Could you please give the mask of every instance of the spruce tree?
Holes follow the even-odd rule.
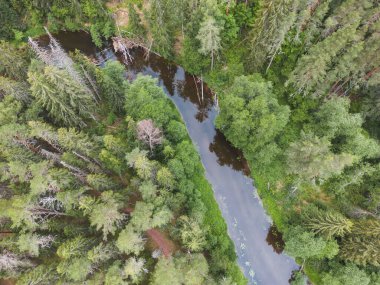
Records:
[[[304,222],[305,226],[313,231],[318,234],[325,236],[330,239],[333,237],[341,237],[350,232],[353,225],[351,221],[340,214],[335,212],[328,212],[318,211],[318,212],[305,215]]]
[[[365,266],[367,265],[380,266],[380,238],[371,236],[369,237],[364,237],[352,235],[342,240],[342,243],[340,249],[340,257],[345,260],[353,262],[359,265]]]
[[[92,96],[82,85],[75,80],[71,78],[67,71],[61,70],[53,66],[44,66],[34,61],[28,73],[28,80],[31,85],[32,96],[36,99],[38,103],[46,109],[51,117],[58,123],[62,123],[68,126],[77,126],[82,127],[86,126],[85,120],[93,117],[92,113],[94,108],[94,104]]]
[[[128,27],[130,32],[134,35],[136,36],[145,37],[144,33],[146,32],[145,29],[144,25],[143,27],[140,17],[140,16],[136,11],[134,4],[130,3],[129,3],[128,7],[129,17]]]

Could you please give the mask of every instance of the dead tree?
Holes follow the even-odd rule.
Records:
[[[134,60],[130,52],[132,49],[137,48],[141,48],[144,52],[145,53],[144,57],[147,61],[150,53],[155,53],[153,54],[159,55],[158,53],[151,51],[151,49],[153,42],[150,43],[148,48],[142,41],[141,41],[137,39],[124,38],[120,36],[116,37],[112,37],[113,45],[115,52],[119,52],[123,54],[124,63],[128,65],[130,63]]]
[[[11,272],[15,271],[20,267],[28,267],[32,265],[30,261],[26,260],[15,254],[6,250],[0,254],[0,271],[4,271]]]
[[[137,127],[137,131],[138,139],[148,145],[151,151],[153,150],[154,146],[161,144],[162,142],[163,137],[161,132],[159,128],[155,127],[153,122],[151,119],[147,119],[139,122],[138,121]]]

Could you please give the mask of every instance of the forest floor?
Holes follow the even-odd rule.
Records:
[[[155,246],[159,248],[165,257],[167,258],[172,255],[173,252],[176,251],[177,247],[174,243],[174,242],[169,239],[166,234],[156,229],[151,229],[147,231],[148,236]]]

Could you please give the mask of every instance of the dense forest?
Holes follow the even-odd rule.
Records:
[[[1,67],[0,138],[1,200],[0,277],[17,280],[17,284],[85,284],[148,284],[225,284],[244,283],[244,278],[237,265],[233,245],[227,234],[225,223],[214,199],[212,190],[204,176],[204,171],[178,112],[153,78],[141,76],[131,83],[124,79],[125,67],[117,61],[108,61],[101,69],[80,53],[68,55],[47,29],[50,40],[49,48],[42,47],[30,37],[28,45],[20,44],[17,48],[9,42],[1,41]]]
[[[177,112],[151,78],[139,77],[132,83],[124,82],[122,65],[112,61],[100,69],[79,53],[66,55],[52,36],[49,53],[30,37],[45,34],[44,25],[52,32],[63,30],[87,30],[98,47],[112,35],[126,37],[179,64],[208,83],[218,97],[220,112],[215,124],[233,145],[243,151],[264,206],[283,235],[286,253],[295,258],[300,266],[291,283],[298,285],[306,284],[307,278],[315,285],[379,285],[380,278],[380,5],[377,0],[204,0],[124,0],[116,1],[84,0],[57,1],[49,0],[6,0],[0,2],[0,127],[1,211],[0,270],[3,277],[17,278],[17,284],[45,284],[90,281],[97,284],[166,284],[245,284],[236,264],[233,246],[226,233],[226,228],[203,173],[202,165]],[[182,253],[168,259],[151,244],[152,235],[166,236]]]

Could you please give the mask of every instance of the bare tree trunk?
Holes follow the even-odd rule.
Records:
[[[201,94],[202,104],[204,100],[204,91],[203,80],[203,76],[201,73]]]
[[[197,83],[195,79],[195,77],[193,74],[193,78],[197,93],[197,97],[198,97],[199,104],[201,104],[201,100],[200,100],[198,88]]]
[[[274,53],[271,57],[270,61],[267,67],[266,72],[267,73],[270,67],[273,62],[273,61],[279,50],[281,46],[279,43]]]
[[[211,70],[213,70],[214,54],[213,50],[211,53]]]

